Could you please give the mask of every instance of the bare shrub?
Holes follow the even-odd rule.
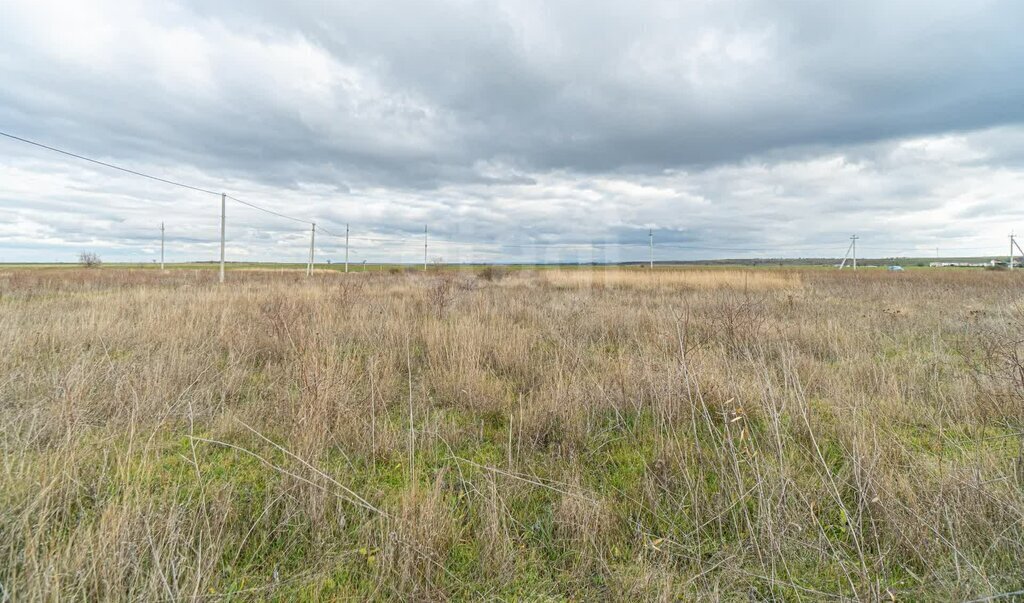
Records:
[[[1024,407],[1024,322],[1024,305],[1013,305],[1000,312],[984,316],[977,310],[969,310],[966,322],[966,336],[961,340],[959,351],[972,372],[973,376],[996,415],[1016,417]]]
[[[444,272],[439,276],[432,279],[428,292],[428,302],[433,309],[436,317],[441,318],[455,299],[458,286],[458,282],[456,277],[450,273]]]
[[[79,264],[84,267],[89,268],[99,267],[102,263],[100,256],[94,252],[81,252],[79,255]]]
[[[479,278],[489,282],[500,281],[508,276],[508,271],[506,268],[499,266],[489,265],[480,270],[478,273]]]

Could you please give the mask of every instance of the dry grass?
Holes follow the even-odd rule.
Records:
[[[801,274],[792,270],[695,269],[664,269],[660,267],[653,271],[642,269],[573,269],[547,270],[540,272],[543,282],[556,287],[579,288],[622,288],[647,290],[654,289],[680,289],[713,290],[726,289],[758,291],[792,289],[800,288]]]
[[[475,279],[471,274],[324,274],[308,280],[296,274],[245,272],[219,288],[212,273],[101,270],[16,270],[0,274],[0,598],[14,600],[333,599],[859,599],[963,599],[1024,589],[1024,480],[1021,274],[914,270],[905,274],[735,270],[546,272]]]

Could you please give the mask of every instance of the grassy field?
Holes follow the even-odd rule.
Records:
[[[831,270],[840,264],[841,258],[797,258],[775,259],[758,258],[754,259],[734,259],[659,261],[655,263],[655,270],[677,270],[682,268],[723,269],[749,268],[772,269],[820,269]],[[429,263],[428,270],[463,271],[478,271],[491,265],[506,270],[647,270],[648,262],[630,262],[625,263],[575,263],[473,264],[469,263],[447,264]],[[910,258],[859,258],[859,267],[863,270],[881,270],[892,265],[898,265],[906,269],[921,269],[934,270],[929,264],[936,261],[951,262],[987,263],[992,260],[1006,261],[1007,257],[976,257]],[[283,270],[306,271],[306,263],[241,262],[226,262],[227,271],[250,270],[277,271]],[[408,271],[422,271],[422,263],[371,263],[351,262],[349,272]],[[76,263],[0,263],[0,270],[39,269],[67,269],[81,266]],[[128,269],[159,270],[159,265],[154,262],[105,262],[98,268],[122,270]],[[214,261],[196,262],[166,263],[167,270],[218,270],[220,264]],[[344,271],[344,263],[317,261],[316,268],[321,271]],[[948,267],[944,270],[983,270],[979,267]],[[847,269],[852,270],[852,261],[847,261]]]
[[[308,280],[296,272],[238,271],[219,287],[211,270],[0,269],[0,600],[504,599],[557,600],[961,600],[1024,590],[1024,310],[1024,273],[943,270],[906,272],[743,269],[401,272],[321,273]]]

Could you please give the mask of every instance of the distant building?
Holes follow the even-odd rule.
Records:
[[[987,263],[983,262],[979,263],[969,262],[932,262],[928,265],[931,267],[982,267],[995,266],[996,260],[992,260],[993,263]]]

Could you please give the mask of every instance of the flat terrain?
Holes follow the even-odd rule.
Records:
[[[1024,303],[1024,272],[713,269],[375,272],[353,274],[237,271],[220,287],[212,270],[0,269],[0,600],[500,599],[733,600],[965,600],[1024,589]]]

